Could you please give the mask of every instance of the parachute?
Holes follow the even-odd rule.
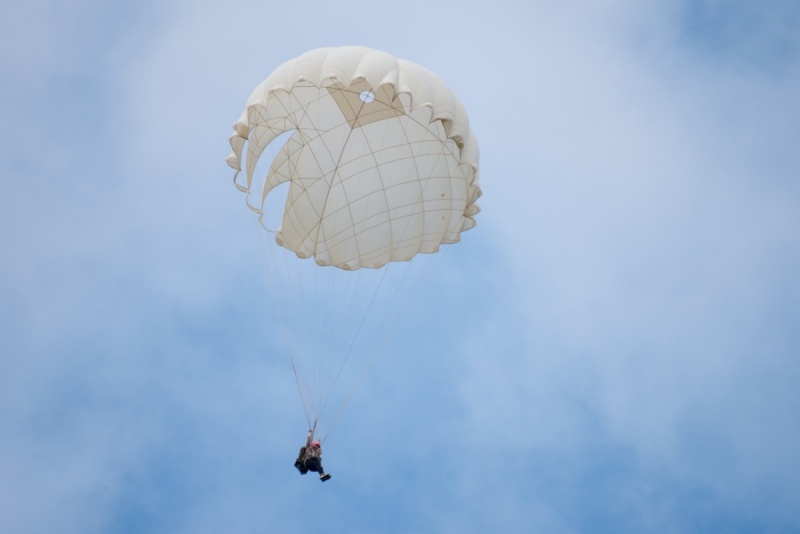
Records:
[[[234,182],[267,234],[275,236],[263,246],[269,282],[309,427],[328,416],[331,428],[371,364],[438,260],[441,245],[459,242],[461,232],[474,227],[481,191],[478,180],[479,149],[463,106],[440,78],[418,65],[366,47],[347,46],[313,50],[281,65],[253,91],[229,141],[233,151],[226,161],[235,171]],[[263,183],[253,181],[264,159],[268,165]]]

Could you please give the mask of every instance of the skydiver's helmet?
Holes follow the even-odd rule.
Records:
[[[312,444],[312,448],[315,449],[319,449],[321,446],[319,441],[314,441]]]

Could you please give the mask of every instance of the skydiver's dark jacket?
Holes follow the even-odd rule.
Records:
[[[294,464],[295,468],[299,470],[301,474],[307,474],[308,470],[305,465],[306,453],[306,446],[300,447],[300,450],[297,459]]]

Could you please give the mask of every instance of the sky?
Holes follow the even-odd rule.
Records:
[[[7,533],[388,532],[795,532],[800,530],[800,198],[800,4],[787,0],[540,1],[334,2],[32,0],[3,6],[0,29],[0,517]],[[427,67],[444,79],[464,104],[481,147],[479,224],[450,248],[325,444],[326,484],[301,476],[290,466],[305,436],[306,423],[263,271],[252,219],[225,163],[231,129],[255,86],[281,63],[315,47],[353,44],[373,47]]]

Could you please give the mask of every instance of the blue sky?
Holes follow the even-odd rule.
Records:
[[[800,7],[788,1],[421,2],[121,2],[36,0],[5,6],[0,21],[0,245],[0,516],[8,532],[507,532],[787,532],[800,530],[800,328],[800,98]],[[287,358],[274,342],[278,328],[249,214],[226,166],[227,138],[252,89],[279,64],[315,47],[347,44],[371,46],[423,65],[440,75],[463,101],[481,146],[482,211],[477,224],[447,256],[327,443],[324,461],[335,478],[323,485],[290,467],[306,425]]]

